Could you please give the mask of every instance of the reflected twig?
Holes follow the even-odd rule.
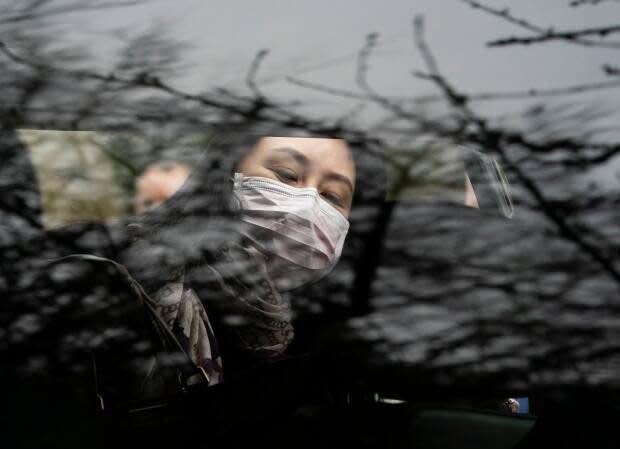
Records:
[[[247,85],[253,93],[257,100],[264,101],[265,97],[258,87],[256,80],[256,76],[262,62],[268,54],[270,52],[266,49],[261,49],[256,55],[252,62],[246,77],[246,83]]]
[[[620,42],[611,42],[595,41],[583,38],[589,36],[599,36],[602,38],[614,33],[620,32],[620,25],[585,29],[562,31],[556,31],[552,28],[545,28],[534,24],[529,21],[513,16],[507,8],[503,9],[499,9],[493,8],[474,0],[460,0],[475,9],[479,9],[489,14],[502,19],[508,22],[530,31],[537,33],[537,35],[532,37],[513,37],[497,39],[486,43],[491,47],[496,47],[514,45],[527,45],[559,40],[590,47],[620,48]]]

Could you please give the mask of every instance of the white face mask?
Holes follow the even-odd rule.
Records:
[[[320,278],[329,272],[339,259],[349,226],[348,220],[337,210],[320,196],[315,188],[296,188],[268,178],[258,177],[246,177],[237,172],[234,177],[234,194],[240,203],[241,219],[251,225],[247,230],[247,235],[267,257],[267,268],[276,287],[283,292]]]

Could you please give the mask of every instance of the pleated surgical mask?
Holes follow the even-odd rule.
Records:
[[[245,231],[247,235],[267,257],[267,268],[278,290],[288,290],[318,279],[328,273],[338,261],[349,226],[348,220],[336,209],[318,194],[316,188],[297,188],[265,177],[247,177],[238,172],[234,176],[234,195],[239,202],[241,220],[250,225]]]

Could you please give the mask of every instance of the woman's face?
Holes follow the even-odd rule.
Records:
[[[269,178],[296,187],[314,187],[322,197],[346,217],[349,213],[355,186],[355,167],[350,150],[343,139],[319,138],[265,137],[260,139],[256,145],[239,163],[236,169],[246,176],[255,176]]]

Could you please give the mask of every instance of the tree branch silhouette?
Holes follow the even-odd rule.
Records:
[[[259,89],[256,82],[256,77],[261,64],[269,52],[265,49],[261,49],[256,55],[252,62],[246,78],[246,83],[255,96],[257,101],[259,100],[264,101],[265,97]]]
[[[572,7],[577,7],[586,5],[593,6],[600,5],[598,4],[609,2],[617,2],[620,0],[573,0],[568,4]]]
[[[337,129],[334,124],[322,120],[310,119],[273,103],[263,106],[259,99],[240,96],[235,96],[235,101],[224,101],[215,95],[190,93],[175,88],[161,79],[146,72],[142,72],[133,77],[122,77],[114,73],[104,74],[93,71],[65,69],[28,60],[9,49],[5,43],[0,41],[0,52],[15,62],[34,69],[62,75],[79,80],[96,80],[111,86],[117,85],[129,88],[147,89],[162,92],[181,100],[192,102],[217,111],[231,114],[240,118],[248,120],[262,120],[290,128],[305,129],[320,134],[332,135],[340,132],[345,134],[352,143],[365,145],[377,143],[377,139],[371,138],[363,131],[352,129]]]
[[[566,216],[559,211],[547,198],[542,188],[531,178],[508,156],[507,143],[518,143],[527,147],[546,148],[546,145],[532,145],[528,140],[516,133],[510,133],[511,139],[504,139],[508,136],[501,129],[488,126],[485,120],[479,117],[470,109],[466,105],[466,99],[448,83],[439,71],[436,61],[424,39],[423,30],[423,20],[414,20],[414,35],[430,74],[426,78],[436,84],[455,108],[461,110],[467,118],[477,125],[477,132],[469,132],[464,135],[466,139],[498,154],[508,170],[512,171],[516,177],[537,202],[541,211],[557,228],[560,234],[587,253],[620,285],[620,272],[616,267],[614,258],[603,253],[600,249],[585,238],[589,227],[581,223],[570,223]],[[613,145],[605,149],[609,152],[602,157],[606,159],[619,153],[620,145]],[[574,146],[575,151],[582,148],[578,146]],[[563,142],[561,146],[566,146],[567,142]]]
[[[469,102],[479,102],[503,100],[520,100],[532,98],[538,98],[559,97],[615,88],[620,86],[620,81],[603,81],[594,83],[581,83],[567,86],[552,88],[543,88],[533,87],[528,89],[515,91],[497,91],[464,93]],[[331,95],[364,101],[374,101],[373,97],[368,95],[345,89],[333,87],[312,82],[294,77],[286,77],[287,81],[297,86]],[[445,101],[444,95],[424,95],[426,96],[407,97],[403,96],[397,97],[384,97],[392,102],[403,103],[420,104],[433,103]]]
[[[604,27],[585,29],[562,31],[556,31],[551,27],[546,28],[532,23],[524,19],[518,18],[510,14],[509,8],[501,9],[493,8],[474,0],[460,0],[473,8],[481,10],[487,13],[532,32],[539,34],[533,37],[513,37],[497,39],[486,43],[491,47],[498,47],[514,45],[525,45],[541,43],[557,40],[565,41],[583,46],[592,47],[620,48],[620,42],[614,42],[594,41],[584,38],[590,36],[598,36],[602,38],[615,33],[620,32],[620,26],[616,25]]]
[[[110,9],[137,5],[144,2],[143,0],[109,1],[91,4],[85,4],[79,1],[68,4],[46,8],[46,5],[51,4],[53,0],[35,0],[28,2],[22,2],[21,8],[15,8],[15,11],[8,10],[0,20],[1,25],[44,19],[69,13],[84,12],[97,10]]]

